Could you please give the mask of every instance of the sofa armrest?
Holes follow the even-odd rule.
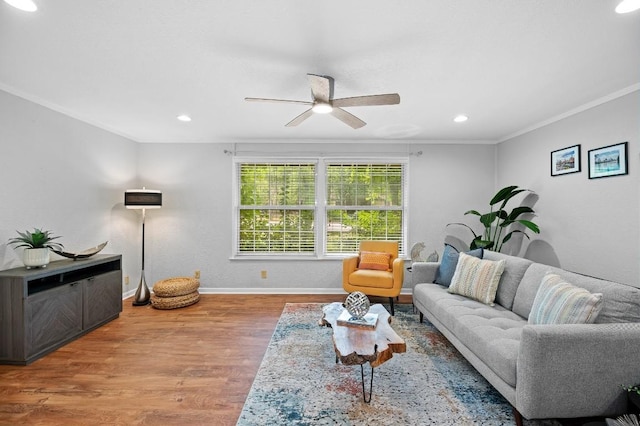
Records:
[[[516,407],[525,418],[564,418],[620,414],[625,411],[627,396],[621,386],[640,383],[640,369],[637,364],[640,351],[640,323],[616,323],[612,324],[568,325],[528,325],[523,328],[517,364]]]
[[[423,283],[433,283],[435,279],[437,270],[440,264],[439,262],[415,262],[411,265],[412,275],[412,281],[414,284]]]

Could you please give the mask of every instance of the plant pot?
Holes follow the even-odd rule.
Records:
[[[628,411],[630,413],[640,413],[640,395],[636,392],[629,392],[628,397],[629,404]]]
[[[46,266],[50,261],[50,253],[49,248],[29,248],[24,250],[23,255],[23,262],[27,269],[42,267],[46,267]]]

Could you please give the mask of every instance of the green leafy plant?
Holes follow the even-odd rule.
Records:
[[[11,238],[8,243],[16,246],[14,248],[24,247],[29,249],[34,248],[48,248],[56,250],[61,250],[64,246],[60,243],[52,241],[61,237],[57,236],[52,236],[52,231],[44,231],[35,227],[33,232],[27,231],[24,232],[16,231],[20,237]]]
[[[623,385],[622,388],[629,392],[634,393],[634,392],[640,395],[640,385],[626,385],[628,386]]]
[[[523,206],[516,207],[509,212],[506,208],[509,201],[518,194],[525,192],[533,192],[527,189],[518,188],[518,186],[508,186],[498,191],[489,202],[490,210],[488,213],[481,213],[476,210],[468,210],[464,215],[473,215],[477,216],[484,229],[481,234],[477,234],[471,226],[460,222],[454,223],[450,223],[446,226],[457,225],[465,227],[470,230],[474,237],[469,245],[471,249],[484,248],[499,252],[503,249],[503,244],[510,240],[515,233],[521,233],[527,238],[529,238],[525,230],[516,229],[508,230],[511,225],[520,224],[532,232],[537,233],[541,232],[538,225],[531,221],[519,218],[525,214],[531,214],[535,213],[531,207]]]

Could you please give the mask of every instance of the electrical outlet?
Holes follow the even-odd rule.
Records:
[[[194,276],[196,279],[200,279],[200,270],[196,270],[194,274]]]
[[[124,277],[124,284],[128,286],[129,284],[129,277],[128,275]]]
[[[263,279],[267,279],[267,272],[266,270],[262,270],[260,276],[261,274],[261,278]]]

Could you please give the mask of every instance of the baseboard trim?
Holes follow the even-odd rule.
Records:
[[[123,293],[122,298],[124,300],[131,297],[135,295],[135,291],[137,290],[130,290],[128,291]]]
[[[202,294],[344,294],[344,290],[340,288],[211,288],[201,287],[198,291]]]
[[[328,294],[345,295],[343,288],[267,288],[215,288],[199,287],[199,294]],[[123,294],[123,300],[132,297],[136,292],[132,290]],[[401,294],[406,295],[412,294],[411,288],[401,290]]]
[[[201,287],[198,291],[202,294],[334,294],[343,295],[347,293],[341,288],[270,288],[266,289],[264,288],[205,288]],[[403,289],[400,294],[412,294],[411,289]]]

